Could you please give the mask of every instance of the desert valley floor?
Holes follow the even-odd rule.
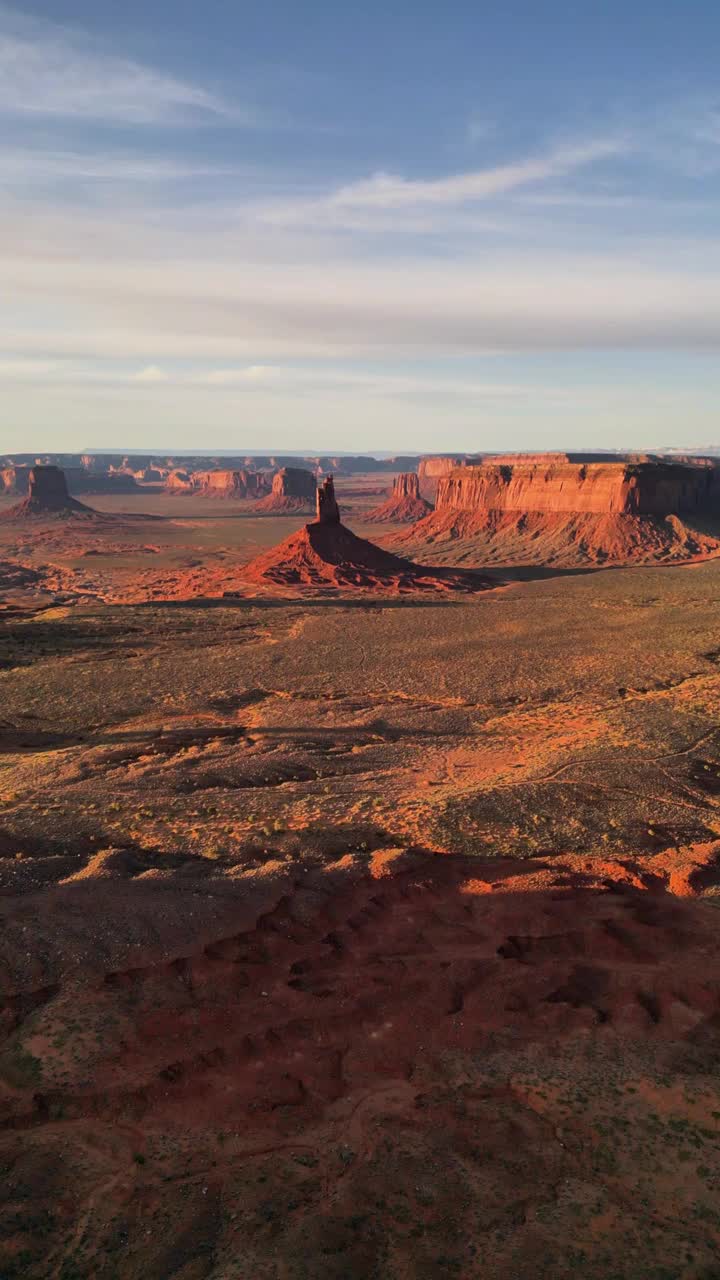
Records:
[[[123,520],[92,530],[0,528],[0,561],[22,561],[37,576],[7,583],[0,618],[0,692],[1,1276],[77,1280],[509,1280],[587,1276],[613,1280],[712,1280],[720,1271],[720,561],[588,571],[492,568],[501,585],[471,595],[245,591],[235,585],[236,567],[302,526],[303,517],[246,518],[211,500],[91,499]],[[349,525],[369,537],[350,500]],[[170,520],[137,522],[141,510]]]

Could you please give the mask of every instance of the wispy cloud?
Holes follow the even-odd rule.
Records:
[[[454,220],[457,230],[465,222],[469,231],[493,229],[491,222],[478,223],[475,211],[477,206],[553,179],[563,178],[593,164],[620,155],[627,145],[622,138],[601,138],[573,145],[559,147],[509,163],[485,169],[462,172],[434,179],[413,179],[382,172],[309,198],[287,199],[257,206],[255,213],[258,220],[277,226],[306,226],[310,228],[381,231],[403,228],[422,233],[437,230],[437,217],[442,213],[445,229],[452,229],[447,220]],[[474,218],[474,225],[467,225]]]
[[[335,206],[388,208],[423,205],[454,205],[486,199],[529,185],[568,174],[595,161],[616,155],[624,148],[620,140],[601,139],[575,146],[562,147],[539,156],[489,169],[463,173],[432,180],[408,180],[397,176],[380,173],[369,179],[340,188],[330,199]]]
[[[105,153],[63,149],[0,147],[0,184],[20,189],[65,180],[97,180],[105,182],[142,183],[157,184],[204,177],[226,177],[240,172],[230,166],[212,165],[199,160],[178,158],[150,153],[132,153],[114,149]]]
[[[133,60],[120,57],[95,45],[80,33],[47,22],[31,19],[0,5],[0,110],[6,113],[140,124],[177,124],[232,115],[238,120],[252,121],[252,112],[242,113],[229,106],[209,90]]]

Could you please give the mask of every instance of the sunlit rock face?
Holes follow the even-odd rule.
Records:
[[[635,464],[617,463],[580,464],[550,460],[546,462],[490,463],[456,469],[439,479],[436,510],[496,511],[652,515],[688,514],[711,508],[720,495],[719,472],[711,467],[653,462]]]
[[[404,472],[396,476],[391,493],[385,503],[367,513],[367,520],[378,523],[411,523],[421,519],[432,511],[432,505],[420,496],[419,477],[416,472]]]

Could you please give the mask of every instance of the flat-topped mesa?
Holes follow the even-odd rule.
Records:
[[[436,510],[394,537],[398,546],[412,545],[412,554],[420,554],[429,546],[431,557],[486,565],[549,565],[677,563],[720,555],[720,467],[678,463],[661,460],[563,461],[552,455],[530,459],[468,463],[439,478]]]
[[[259,512],[293,513],[312,512],[314,506],[316,482],[314,474],[306,469],[294,467],[283,467],[273,476],[271,492],[257,503],[254,509]]]
[[[196,493],[205,496],[242,499],[249,498],[257,499],[267,494],[269,486],[266,478],[262,475],[244,468],[237,470],[215,470],[195,472],[191,477],[193,489]]]
[[[664,516],[710,510],[720,491],[716,469],[671,463],[564,463],[552,461],[548,462],[488,463],[457,469],[439,480],[436,508],[439,513],[447,510],[615,514]]]
[[[340,524],[340,511],[335,496],[333,477],[329,474],[316,490],[316,519],[318,523],[326,525]]]

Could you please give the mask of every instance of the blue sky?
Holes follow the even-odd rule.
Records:
[[[20,10],[0,5],[0,451],[97,447],[405,450],[693,446],[718,443],[720,311],[720,7],[708,0],[456,3],[408,2],[341,6],[317,0],[227,4],[227,0],[32,0]]]

